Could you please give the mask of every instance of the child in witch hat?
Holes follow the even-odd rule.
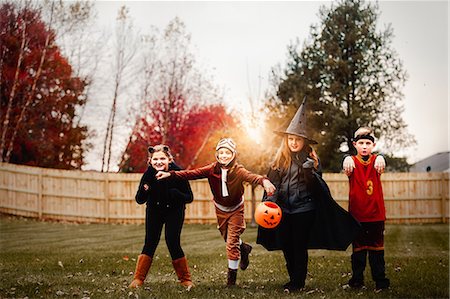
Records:
[[[364,272],[366,264],[367,253],[373,279],[376,285],[376,293],[389,287],[390,282],[385,273],[384,246],[384,231],[386,215],[381,180],[380,178],[385,168],[385,161],[383,156],[371,153],[375,146],[375,138],[372,129],[366,127],[362,127],[357,130],[354,135],[353,144],[357,152],[357,156],[347,156],[343,162],[343,169],[349,179],[349,211],[361,224],[363,228],[361,232],[353,242],[353,252],[351,256],[352,273],[352,277],[347,284],[353,288],[360,288],[364,286]]]
[[[185,180],[174,182],[164,182],[156,180],[155,176],[158,171],[180,170],[181,168],[174,163],[172,155],[168,146],[164,145],[156,145],[148,148],[149,156],[148,160],[149,164],[148,168],[141,179],[137,193],[135,198],[138,204],[146,203],[145,234],[145,243],[141,253],[138,257],[134,278],[129,287],[134,288],[142,286],[151,266],[153,260],[153,256],[159,243],[163,225],[165,228],[165,236],[168,249],[172,259],[172,263],[181,284],[189,291],[193,285],[187,261],[180,244],[180,237],[185,215],[185,204],[193,201],[193,195],[189,183]]]
[[[271,182],[263,176],[251,173],[242,166],[236,162],[236,145],[231,138],[223,138],[218,143],[216,147],[216,162],[200,168],[191,170],[163,172],[159,171],[156,178],[161,179],[171,177],[179,179],[192,180],[207,178],[212,192],[218,224],[219,230],[226,243],[228,262],[227,286],[232,286],[236,284],[238,266],[244,271],[249,265],[249,254],[252,249],[251,245],[243,242],[240,237],[246,227],[244,216],[244,199],[243,195],[244,191],[243,182],[262,185],[268,194],[272,194],[275,189]]]
[[[282,142],[271,165],[267,176],[274,184],[277,191],[273,194],[264,194],[263,201],[271,201],[277,203],[282,210],[283,216],[279,225],[274,229],[266,229],[258,226],[257,243],[262,245],[268,250],[282,250],[285,259],[289,280],[283,287],[285,292],[301,291],[305,287],[308,265],[308,249],[346,250],[354,238],[359,229],[359,224],[350,214],[337,204],[331,196],[327,184],[321,177],[321,168],[319,159],[312,145],[317,143],[307,130],[306,121],[306,103],[305,98],[286,130],[275,132],[283,137]]]

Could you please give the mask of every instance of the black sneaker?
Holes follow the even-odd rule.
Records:
[[[304,288],[305,287],[298,284],[294,283],[290,281],[284,285],[283,286],[284,291],[285,293],[289,293],[303,290]]]
[[[242,243],[240,246],[241,255],[239,265],[241,270],[246,270],[249,264],[249,255],[252,250],[252,246],[249,244],[242,242]]]
[[[364,282],[362,281],[350,279],[348,283],[349,286],[354,289],[360,289],[364,287]]]
[[[389,288],[390,286],[390,280],[386,278],[376,282],[375,292],[378,293]]]

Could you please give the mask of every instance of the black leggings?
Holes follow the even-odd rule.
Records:
[[[145,242],[142,253],[152,257],[154,254],[159,243],[163,226],[165,223],[165,240],[172,259],[172,261],[185,256],[180,244],[180,237],[185,215],[185,210],[183,205],[182,207],[178,207],[169,209],[160,209],[152,207],[147,207],[146,216],[146,229]]]
[[[304,287],[307,274],[308,256],[307,246],[308,244],[309,236],[315,217],[315,211],[302,212],[304,213],[288,214],[284,214],[280,224],[282,245],[282,249],[285,259],[287,268],[291,283],[299,287]]]

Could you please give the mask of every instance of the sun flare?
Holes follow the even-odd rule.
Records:
[[[264,120],[260,119],[259,120],[251,122],[252,121],[244,121],[244,126],[246,130],[247,134],[255,143],[260,145],[263,143],[264,137],[264,133],[265,127]]]

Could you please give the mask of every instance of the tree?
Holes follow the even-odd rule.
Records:
[[[116,32],[116,46],[114,56],[114,89],[113,96],[106,132],[103,150],[102,162],[102,166],[101,170],[108,172],[110,166],[112,154],[112,149],[114,130],[116,124],[115,120],[116,116],[118,99],[121,94],[122,85],[124,84],[126,73],[132,64],[131,64],[136,52],[136,48],[135,39],[132,28],[132,23],[129,16],[129,12],[126,6],[122,6],[118,12]]]
[[[85,84],[81,78],[73,77],[71,67],[56,45],[54,32],[50,29],[51,21],[48,25],[43,22],[40,8],[32,6],[29,2],[23,7],[16,3],[3,3],[0,7],[0,25],[2,29],[0,33],[0,71],[2,83],[0,87],[1,105],[1,127],[2,137],[0,145],[1,160],[5,162],[67,169],[80,168],[83,163],[83,151],[82,142],[88,136],[86,127],[74,125],[75,114],[76,108],[83,105],[85,100],[84,88]]]
[[[414,143],[414,138],[407,132],[405,123],[402,118],[403,107],[401,101],[403,97],[402,91],[407,75],[395,51],[391,46],[393,31],[389,25],[382,32],[377,32],[378,6],[358,0],[342,0],[328,8],[322,7],[319,14],[322,23],[312,27],[310,41],[299,51],[299,41],[288,47],[288,62],[283,75],[279,77],[276,96],[272,98],[268,107],[278,105],[298,107],[306,95],[309,109],[309,124],[313,137],[319,142],[318,149],[325,171],[339,171],[343,153],[353,149],[352,142],[353,133],[359,126],[371,126],[383,144],[383,151],[391,155],[396,149],[403,148]],[[287,114],[289,120],[293,114]]]
[[[185,110],[186,115],[181,122],[173,121],[168,122],[169,126],[166,129],[169,137],[164,140],[159,127],[160,119],[157,117],[161,115],[153,105],[149,114],[140,119],[136,124],[125,152],[120,168],[121,172],[142,172],[146,169],[147,151],[147,146],[163,143],[169,145],[173,153],[176,163],[188,169],[203,166],[214,161],[214,153],[216,140],[215,139],[215,134],[225,129],[229,130],[235,128],[235,120],[226,112],[224,106],[215,104],[217,105],[210,105],[194,106],[188,111]]]
[[[177,162],[185,167],[193,167],[200,158],[199,150],[204,147],[211,135],[210,130],[220,129],[221,124],[229,124],[229,117],[224,107],[219,104],[221,98],[217,89],[205,75],[206,72],[198,69],[195,57],[193,53],[190,34],[186,31],[185,24],[178,18],[174,18],[160,35],[156,29],[150,34],[143,37],[142,68],[141,73],[137,76],[141,91],[137,101],[135,125],[131,132],[127,147],[122,156],[120,167],[121,171],[140,171],[145,165],[146,159],[142,159],[142,155],[147,156],[146,149],[148,145],[160,143],[167,144],[172,148]],[[139,161],[135,161],[130,152],[136,150],[134,143],[140,144],[137,148],[142,151]]]
[[[86,106],[91,98],[99,98],[91,92],[98,89],[94,84],[101,84],[99,78],[98,70],[100,65],[106,64],[104,60],[108,41],[110,36],[105,33],[99,32],[95,24],[97,15],[96,14],[94,3],[90,1],[61,1],[57,2],[50,0],[45,0],[40,2],[42,5],[43,18],[48,23],[52,22],[52,28],[55,33],[55,38],[60,48],[62,55],[67,58],[72,67],[73,76],[82,78],[86,84],[85,88],[86,100],[85,105],[78,107],[77,118],[77,125],[82,123]]]

